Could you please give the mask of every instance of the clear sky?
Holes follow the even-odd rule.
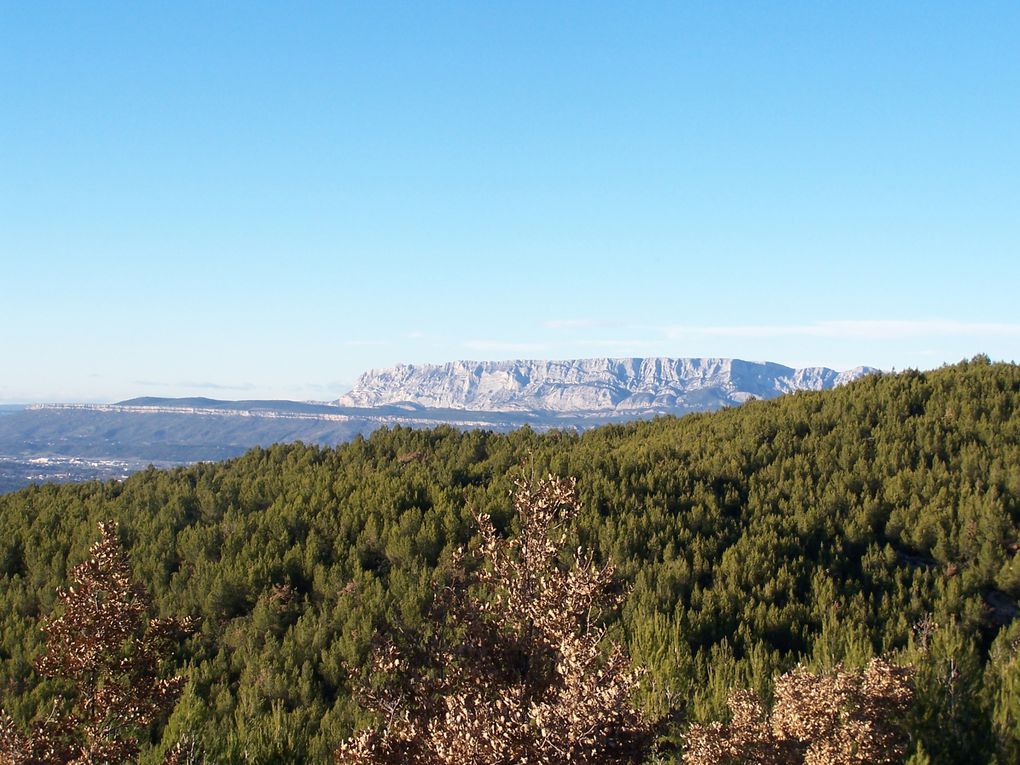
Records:
[[[932,367],[985,351],[995,360],[1020,358],[1020,2],[576,3],[31,2],[0,0],[0,402],[116,400],[138,394],[333,399],[365,369],[403,362],[607,356],[729,356],[799,365]]]

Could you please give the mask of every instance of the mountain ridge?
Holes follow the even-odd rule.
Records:
[[[825,367],[792,368],[778,363],[725,358],[630,357],[557,360],[454,361],[443,364],[404,364],[368,371],[359,377],[351,390],[331,403],[341,407],[372,407],[409,403],[429,408],[460,409],[478,411],[513,411],[634,413],[678,413],[737,405],[753,398],[765,399],[800,390],[825,390],[879,370],[863,366],[841,372]]]

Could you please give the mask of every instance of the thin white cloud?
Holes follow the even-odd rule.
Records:
[[[243,391],[254,390],[256,386],[252,383],[224,384],[213,382],[206,382],[184,381],[177,384],[175,387],[215,390],[239,390]]]
[[[875,339],[900,339],[921,337],[954,336],[958,337],[999,336],[1020,337],[1020,323],[989,323],[934,319],[930,320],[861,320],[825,321],[808,324],[790,325],[751,325],[717,326],[678,325],[663,327],[667,338],[672,339],[694,336],[713,336],[754,338],[801,337]]]
[[[1020,337],[1020,323],[975,322],[946,319],[899,320],[834,320],[795,324],[731,325],[649,325],[599,321],[591,319],[544,320],[543,327],[553,330],[614,327],[619,330],[660,334],[671,340],[694,336],[752,338],[800,337],[878,339],[900,339],[922,337]],[[591,340],[589,344],[636,344],[641,342]]]
[[[548,329],[576,329],[597,327],[603,325],[603,323],[593,319],[561,319],[557,320],[548,320],[543,322],[543,326]]]
[[[241,391],[254,390],[256,386],[249,382],[233,384],[226,384],[213,382],[191,381],[167,382],[163,381],[143,380],[136,380],[131,384],[142,387],[175,388],[203,389],[212,390],[236,390]]]
[[[578,341],[578,345],[586,347],[621,348],[644,348],[662,346],[662,340],[636,339],[610,339],[591,339]]]
[[[334,381],[326,383],[317,383],[311,382],[300,385],[296,389],[304,392],[325,393],[329,393],[342,390],[348,390],[352,387],[352,383],[345,381]]]
[[[520,343],[485,340],[470,340],[463,343],[463,347],[471,350],[484,351],[530,352],[549,351],[550,345],[542,343]]]

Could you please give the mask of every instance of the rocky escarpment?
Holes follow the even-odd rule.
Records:
[[[359,407],[406,404],[432,408],[496,411],[597,412],[603,413],[678,412],[715,409],[757,398],[769,398],[799,390],[821,390],[834,387],[876,370],[865,366],[842,372],[823,367],[796,369],[779,364],[715,358],[598,358],[560,361],[522,360],[491,362],[458,361],[439,365],[403,365],[371,371],[357,379],[353,389],[333,403],[340,406]]]

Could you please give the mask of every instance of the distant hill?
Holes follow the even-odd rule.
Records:
[[[140,407],[153,408],[236,410],[290,412],[311,414],[316,413],[326,414],[335,413],[335,407],[329,404],[310,402],[300,402],[285,400],[240,400],[234,401],[214,399],[203,397],[166,398],[164,397],[138,397],[118,402],[112,406],[126,408]]]
[[[425,428],[444,424],[463,429],[480,428],[503,432],[528,424],[537,429],[547,429],[550,425],[527,413],[479,413],[397,406],[360,409],[285,401],[219,401],[199,398],[169,399],[147,397],[106,405],[81,404],[35,405],[0,417],[0,493],[38,482],[118,478],[150,463],[164,466],[225,459],[242,454],[252,447],[296,441],[333,446],[385,426]],[[557,421],[564,428],[591,424],[571,418]]]

